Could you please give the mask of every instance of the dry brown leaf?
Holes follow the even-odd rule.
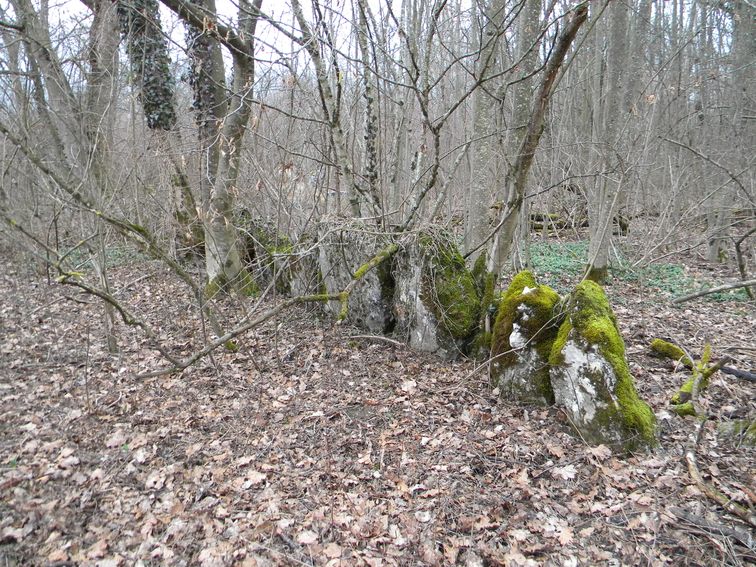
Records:
[[[105,443],[106,447],[111,448],[119,447],[126,444],[128,440],[128,436],[123,429],[118,429],[111,435],[107,439]]]
[[[318,534],[310,530],[304,530],[298,534],[296,538],[297,542],[304,545],[310,545],[316,543],[318,540]]]
[[[552,470],[551,474],[555,477],[561,478],[565,480],[571,480],[575,478],[577,474],[577,471],[574,465],[570,464],[563,467],[558,467]]]
[[[87,550],[86,554],[87,558],[92,559],[99,559],[104,557],[107,552],[109,545],[107,539],[101,538],[96,542]]]
[[[343,552],[342,548],[336,542],[331,542],[324,546],[323,551],[324,555],[330,559],[340,558]]]
[[[564,526],[558,529],[558,540],[563,547],[572,543],[573,537],[573,531],[571,527],[567,526]]]

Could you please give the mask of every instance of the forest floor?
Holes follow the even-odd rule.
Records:
[[[330,323],[313,309],[298,308],[244,336],[236,353],[218,351],[183,373],[136,380],[134,374],[156,368],[160,361],[143,336],[119,327],[121,354],[113,357],[103,348],[100,305],[72,288],[60,286],[5,258],[0,266],[0,565],[495,565],[734,565],[756,563],[752,529],[707,498],[690,478],[683,456],[697,422],[669,412],[669,398],[688,375],[670,362],[650,357],[647,344],[656,336],[672,340],[699,357],[705,343],[712,343],[714,360],[727,353],[742,370],[756,371],[756,303],[700,299],[676,306],[655,282],[617,278],[607,289],[626,342],[628,359],[642,398],[649,402],[659,419],[659,447],[653,452],[624,457],[602,447],[587,447],[574,435],[559,409],[520,407],[498,399],[472,361],[447,362],[383,341],[354,338],[364,332]],[[755,451],[717,433],[717,423],[756,414],[756,384],[718,373],[700,400],[710,416],[696,451],[703,478],[742,506],[756,507]],[[185,356],[201,342],[201,327],[185,301],[186,291],[150,262],[112,269],[117,295],[162,329],[161,338]],[[698,282],[714,285],[738,279],[733,271],[688,256],[679,261]],[[541,279],[554,285],[560,277],[546,273]]]

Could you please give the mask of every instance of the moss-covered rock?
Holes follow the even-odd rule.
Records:
[[[205,299],[213,299],[218,293],[228,293],[235,291],[247,297],[253,297],[260,293],[259,287],[252,276],[246,269],[242,269],[233,281],[221,275],[214,278],[205,285],[204,292]]]
[[[654,445],[656,424],[655,417],[649,406],[638,397],[625,357],[625,348],[613,313],[601,286],[587,279],[576,287],[570,298],[565,319],[560,328],[550,356],[551,370],[551,382],[557,404],[564,408],[571,422],[585,441],[594,444],[607,444],[620,451],[629,451]]]
[[[276,292],[289,295],[291,278],[290,261],[293,251],[292,241],[285,235],[281,233],[271,224],[256,218],[244,208],[236,212],[234,221],[241,239],[242,258],[246,265],[247,270],[252,274],[255,280],[266,286],[275,281]]]
[[[454,339],[465,339],[470,337],[477,327],[480,310],[480,295],[473,276],[467,267],[455,243],[444,233],[425,233],[418,239],[427,268],[422,281],[422,293],[431,309],[441,325],[445,328]]]
[[[560,296],[547,285],[539,285],[530,271],[523,271],[516,275],[500,301],[492,336],[490,376],[492,384],[498,388],[504,398],[520,402],[547,405],[553,403],[554,397],[550,381],[549,358],[561,321]]]
[[[396,332],[407,339],[411,347],[423,351],[435,352],[447,357],[453,357],[460,353],[467,353],[479,326],[480,305],[481,298],[474,277],[468,269],[452,238],[441,230],[427,230],[417,235],[407,235],[402,244],[402,248],[394,260],[394,277],[395,283],[394,308],[397,324]]]

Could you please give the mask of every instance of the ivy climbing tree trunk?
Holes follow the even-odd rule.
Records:
[[[194,94],[194,108],[199,131],[200,159],[200,191],[202,202],[202,218],[205,234],[206,270],[208,282],[205,295],[211,297],[219,291],[234,288],[246,295],[256,293],[257,287],[242,263],[239,251],[237,233],[233,223],[234,190],[237,184],[242,146],[251,113],[255,66],[254,58],[256,25],[259,19],[262,0],[241,0],[238,4],[238,28],[231,29],[218,20],[215,0],[205,0],[200,4],[176,0],[160,0],[187,23],[187,41],[192,62],[191,81]],[[233,65],[233,83],[227,86],[221,44],[227,46]]]

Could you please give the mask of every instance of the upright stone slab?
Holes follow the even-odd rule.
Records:
[[[570,298],[565,319],[561,326],[550,357],[551,369],[550,376],[556,404],[564,408],[570,420],[585,441],[592,444],[606,444],[622,452],[655,445],[655,417],[649,406],[639,399],[625,357],[625,348],[613,313],[601,286],[591,281],[584,281],[577,286]]]
[[[318,261],[323,285],[327,293],[340,293],[352,280],[355,272],[384,248],[389,242],[386,237],[375,235],[375,227],[368,227],[356,221],[349,223],[342,219],[331,222],[323,222],[319,224]],[[394,321],[391,303],[394,292],[394,284],[390,261],[386,261],[364,275],[359,281],[349,297],[347,319],[351,323],[375,333],[384,333],[393,329]],[[326,310],[334,316],[338,316],[342,307],[338,300],[326,303]]]
[[[394,310],[396,321],[395,333],[408,342],[412,349],[436,353],[447,358],[453,358],[466,351],[470,341],[477,329],[480,306],[479,291],[472,276],[452,239],[441,231],[429,231],[411,235],[402,242],[402,248],[394,258],[394,275],[395,279]]]
[[[550,381],[549,358],[560,325],[560,296],[548,286],[538,284],[530,271],[523,271],[516,276],[500,300],[492,338],[490,376],[492,384],[499,388],[501,397],[513,401],[548,406],[555,401]]]
[[[316,239],[309,235],[302,235],[292,250],[289,266],[291,275],[290,290],[293,297],[318,294],[325,292],[320,271]],[[321,307],[319,303],[315,305]]]
[[[235,223],[241,240],[242,248],[242,256],[247,268],[258,284],[265,287],[275,280],[275,288],[278,293],[289,294],[291,281],[290,260],[293,249],[291,241],[288,237],[280,233],[272,224],[256,218],[245,208],[236,213]]]

